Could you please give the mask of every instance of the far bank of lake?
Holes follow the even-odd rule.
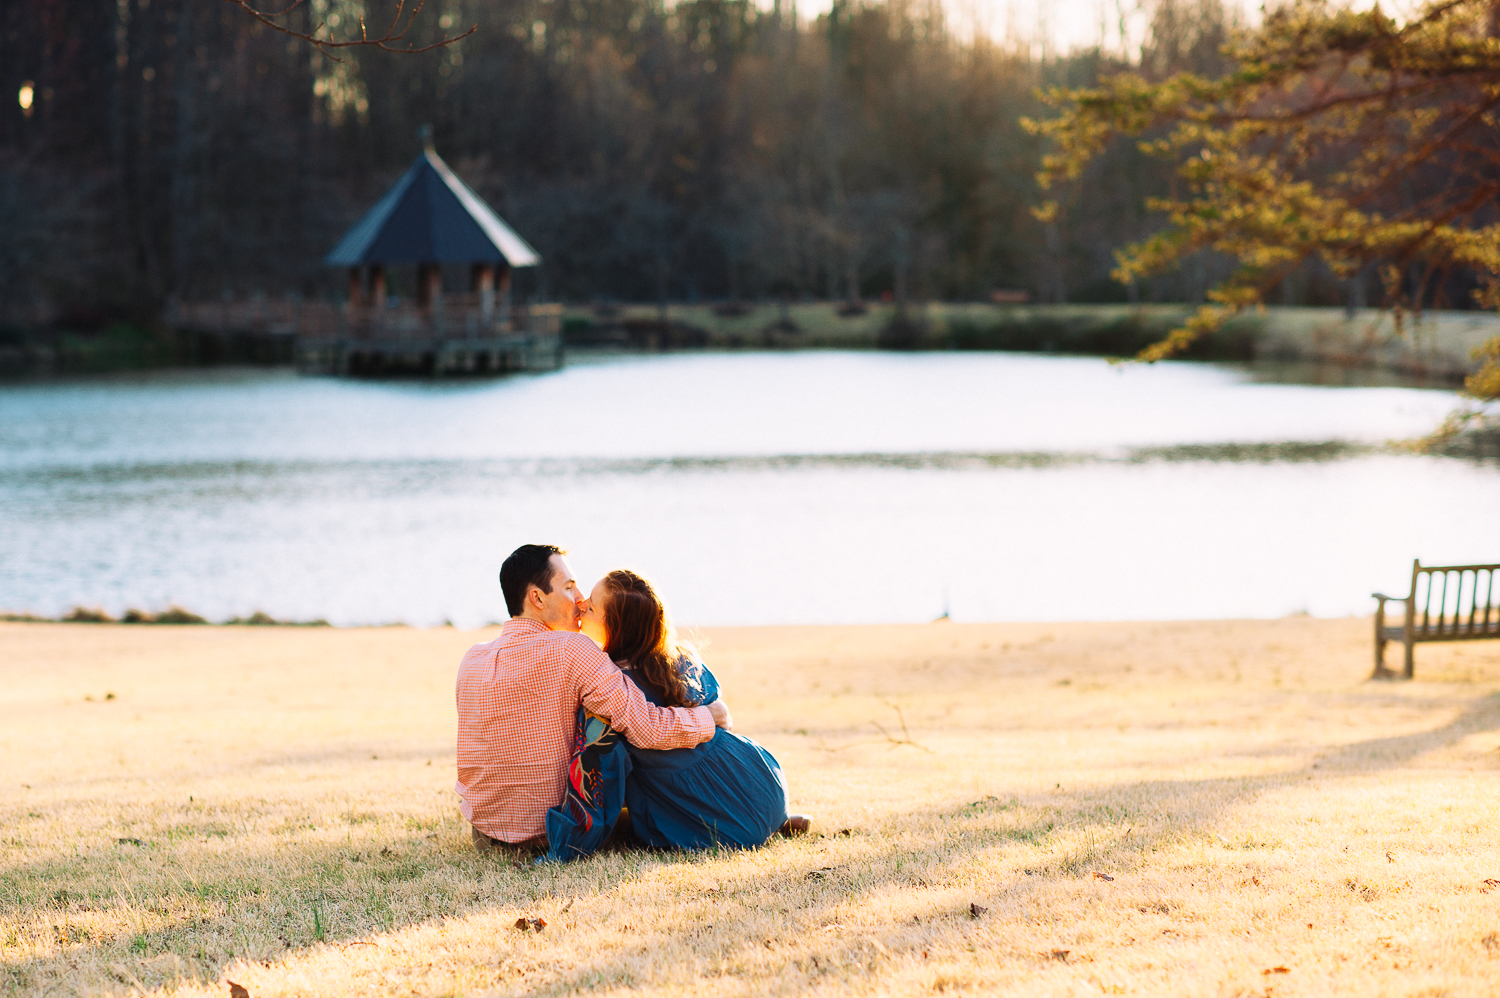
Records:
[[[1131,357],[1189,319],[1195,306],[1176,304],[1090,304],[1062,305],[918,302],[900,310],[894,303],[876,301],[854,305],[832,302],[691,305],[570,308],[564,314],[565,337],[571,345],[605,345],[641,348],[788,348],[1006,351]],[[1390,312],[1377,309],[1272,306],[1234,318],[1220,331],[1192,346],[1185,359],[1312,363],[1321,368],[1322,381],[1352,383],[1381,372],[1441,385],[1459,382],[1479,365],[1473,349],[1500,333],[1500,314],[1476,311],[1435,311],[1405,318],[1399,330]]]
[[[803,350],[989,351],[1130,357],[1186,320],[1193,307],[1179,304],[1046,305],[919,302],[904,308],[877,301],[857,304],[831,302],[570,306],[561,314],[562,342],[571,363],[615,352],[646,353],[686,351]],[[1399,330],[1390,313],[1380,310],[1277,306],[1241,316],[1191,349],[1185,359],[1310,364],[1306,377],[1323,384],[1389,383],[1392,377],[1419,386],[1454,387],[1479,366],[1473,350],[1500,332],[1500,315],[1476,311],[1440,311],[1407,318]],[[196,310],[212,316],[240,316],[239,325],[203,327],[181,322],[154,329],[119,323],[93,331],[0,329],[0,377],[242,365],[292,366],[299,355],[296,303],[265,309],[244,301],[233,308]]]

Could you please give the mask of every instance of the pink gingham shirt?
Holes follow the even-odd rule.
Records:
[[[457,674],[457,790],[463,815],[478,831],[505,842],[522,842],[544,833],[546,810],[563,803],[579,703],[606,719],[632,743],[645,748],[693,747],[713,737],[715,724],[708,708],[662,708],[652,705],[591,639],[577,632],[551,631],[538,621],[520,617],[507,620],[497,640],[473,646],[463,657]]]

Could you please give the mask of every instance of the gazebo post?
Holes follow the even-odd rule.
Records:
[[[498,283],[498,292],[501,303],[501,310],[500,321],[508,330],[513,331],[513,321],[511,305],[511,274],[512,268],[508,265],[503,265],[499,268]]]
[[[371,264],[368,268],[368,310],[365,317],[365,334],[367,338],[379,337],[382,331],[382,310],[385,304],[386,295],[385,268],[380,264]]]
[[[478,294],[481,324],[487,331],[494,316],[495,292],[494,285],[495,269],[493,264],[485,262],[473,264],[472,277],[473,290]]]
[[[386,296],[385,267],[380,264],[372,264],[369,269],[369,302],[372,307],[378,309],[384,307]]]
[[[441,303],[442,291],[442,273],[440,264],[428,263],[422,263],[417,266],[418,305],[425,309],[433,309]]]
[[[440,263],[420,263],[417,268],[418,304],[426,313],[432,336],[433,354],[433,377],[441,377],[444,373],[445,358],[444,353],[445,328],[442,295],[442,268]]]
[[[348,300],[351,310],[357,308],[360,304],[362,290],[361,269],[358,265],[348,269]]]

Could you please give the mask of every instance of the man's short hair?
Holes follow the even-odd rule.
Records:
[[[507,609],[511,617],[521,616],[526,593],[530,586],[536,586],[544,593],[551,594],[553,570],[549,559],[554,555],[566,555],[565,551],[554,545],[525,544],[516,549],[503,563],[499,574],[499,578]]]

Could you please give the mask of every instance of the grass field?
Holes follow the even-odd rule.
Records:
[[[523,866],[473,853],[453,795],[453,672],[462,649],[494,632],[33,624],[0,624],[0,990],[20,995],[163,993],[225,996],[233,979],[255,997],[504,994],[844,994],[964,992],[1028,995],[1493,995],[1500,986],[1500,643],[1419,648],[1417,683],[1370,683],[1368,621],[1295,619],[1261,622],[771,628],[708,631],[707,658],[722,680],[739,727],[781,758],[797,809],[816,814],[823,834],[743,853],[607,855],[567,866]],[[522,916],[547,920],[540,934],[513,927]]]

